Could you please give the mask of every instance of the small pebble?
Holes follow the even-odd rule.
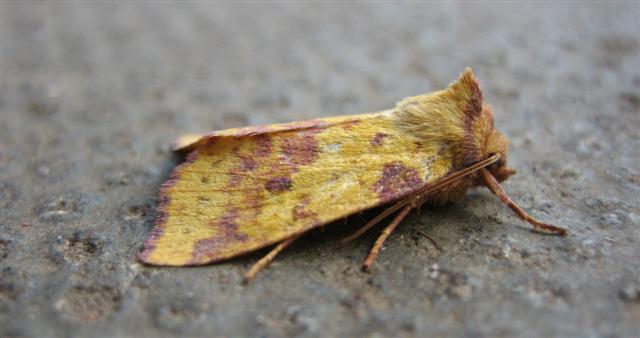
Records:
[[[623,286],[620,290],[619,295],[621,299],[626,301],[633,302],[640,301],[640,289],[638,286],[632,285],[625,285],[627,286]]]

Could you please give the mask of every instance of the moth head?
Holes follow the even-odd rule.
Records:
[[[510,176],[516,174],[515,170],[508,168],[507,161],[509,142],[507,138],[494,128],[489,134],[487,140],[486,151],[487,157],[493,156],[495,154],[501,155],[498,160],[487,167],[491,174],[495,177],[498,182],[503,182]]]

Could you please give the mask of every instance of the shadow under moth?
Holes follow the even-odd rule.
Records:
[[[158,214],[155,225],[138,256],[143,263],[164,266],[194,266],[221,261],[272,245],[277,245],[247,272],[244,280],[249,281],[279,253],[307,231],[367,209],[387,205],[384,211],[345,240],[353,239],[392,214],[397,213],[374,244],[362,267],[366,270],[372,265],[385,241],[408,213],[426,203],[439,204],[460,200],[469,188],[485,186],[522,219],[532,225],[534,231],[551,234],[566,235],[565,229],[538,221],[512,201],[499,184],[516,172],[507,167],[508,139],[495,129],[491,108],[484,103],[479,84],[469,68],[444,90],[402,99],[395,108],[375,113],[324,118],[300,122],[230,129],[180,139],[175,150],[188,154],[184,163],[174,169],[169,179],[160,187]]]

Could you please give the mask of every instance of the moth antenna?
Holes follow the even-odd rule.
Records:
[[[531,216],[511,199],[503,189],[498,182],[488,170],[484,168],[481,168],[480,173],[485,185],[492,191],[492,193],[498,197],[502,203],[506,205],[515,212],[518,217],[529,223],[533,226],[533,230],[538,232],[563,236],[567,235],[567,229],[544,223]]]
[[[385,241],[395,229],[403,219],[404,219],[414,206],[412,203],[405,206],[402,210],[384,230],[380,236],[376,241],[369,254],[364,262],[362,267],[364,271],[368,270],[375,260]]]
[[[299,235],[295,235],[287,239],[280,243],[273,249],[267,254],[254,264],[247,272],[244,276],[244,285],[248,284],[254,279],[257,274],[273,261],[278,254],[293,243],[297,239],[302,235],[300,233]]]
[[[471,166],[452,174],[433,184],[428,184],[418,189],[416,193],[405,199],[398,202],[378,215],[364,226],[351,235],[341,240],[342,243],[346,243],[358,237],[392,213],[400,209],[409,203],[415,204],[414,207],[420,207],[426,200],[429,196],[445,188],[452,183],[466,176],[499,160],[500,155],[496,154]]]
[[[342,239],[341,243],[345,244],[357,238],[391,214],[406,205],[410,201],[406,200],[403,200],[399,202],[388,208],[374,218],[362,227],[352,234]]]

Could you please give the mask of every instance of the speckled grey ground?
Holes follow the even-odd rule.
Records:
[[[2,2],[1,234],[0,333],[2,337],[37,336],[97,337],[106,336],[471,336],[567,336],[631,337],[640,335],[640,140],[640,7],[638,2],[557,6],[550,3],[531,5],[364,5],[287,3],[282,5],[195,3],[180,6],[168,3]],[[414,213],[390,239],[371,274],[357,269],[378,232],[374,231],[345,248],[335,242],[376,213],[366,213],[312,233],[283,254],[252,286],[241,286],[241,275],[259,254],[202,268],[156,268],[141,266],[134,257],[153,222],[156,191],[178,159],[168,151],[171,139],[181,133],[386,109],[402,97],[445,87],[467,65],[473,67],[496,114],[496,123],[512,140],[511,164],[520,172],[504,186],[532,214],[572,229],[568,239],[536,235],[486,191],[471,192],[460,204]],[[417,227],[440,242],[442,252],[416,233]]]

